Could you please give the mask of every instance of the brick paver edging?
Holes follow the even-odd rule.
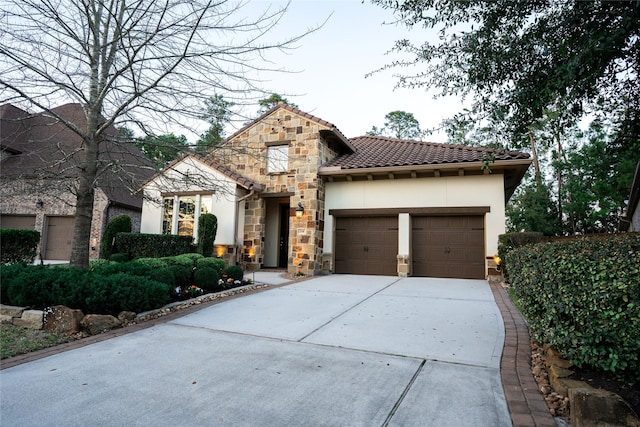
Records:
[[[507,292],[500,283],[492,282],[490,286],[503,318],[505,331],[505,342],[502,354],[501,365],[501,377],[507,403],[514,427],[557,427],[556,423],[549,411],[542,394],[539,390],[532,374],[531,361],[531,341],[527,325],[522,315],[508,296]]]

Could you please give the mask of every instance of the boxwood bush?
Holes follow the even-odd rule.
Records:
[[[550,344],[577,366],[610,371],[622,376],[640,377],[640,280],[640,233],[615,235],[605,239],[590,239],[586,238],[570,241],[544,243],[511,250],[505,256],[510,272],[510,281],[523,312],[536,339]]]
[[[221,279],[223,271],[226,265],[224,260],[217,258],[200,258],[197,262],[194,274],[195,285],[209,291],[212,291],[220,289],[218,282]]]

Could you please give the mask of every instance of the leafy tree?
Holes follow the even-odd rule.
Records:
[[[420,129],[419,121],[415,118],[413,114],[403,111],[393,111],[385,114],[385,122],[383,128],[378,128],[375,126],[366,134],[371,135],[376,135],[387,136],[399,139],[421,139],[425,132]]]
[[[150,135],[136,140],[135,145],[139,147],[145,154],[159,168],[165,167],[171,162],[179,157],[183,154],[189,151],[189,146],[184,135],[177,136],[172,133],[169,134],[156,136]]]
[[[297,104],[290,102],[287,98],[283,98],[280,94],[273,93],[269,97],[259,100],[259,107],[258,114],[262,114],[274,107],[281,102],[294,108],[299,108]]]
[[[205,112],[201,118],[207,121],[210,125],[209,129],[201,135],[197,143],[197,150],[203,152],[208,150],[214,147],[223,140],[225,135],[224,128],[226,124],[230,122],[232,113],[230,109],[235,103],[226,101],[223,96],[218,94],[205,100]]]
[[[586,132],[579,134],[572,142],[572,148],[564,159],[557,164],[557,168],[563,172],[565,177],[561,192],[566,218],[565,232],[571,234],[605,233],[616,231],[633,176],[635,165],[632,152],[623,155],[613,146],[609,129],[596,120]],[[636,157],[640,150],[640,146],[636,143]]]
[[[98,160],[112,126],[123,126],[128,123],[148,134],[163,134],[157,131],[171,125],[182,127],[191,120],[201,117],[201,104],[211,96],[212,88],[242,96],[246,91],[261,90],[258,79],[250,73],[270,71],[264,58],[268,53],[290,48],[304,35],[290,37],[282,41],[266,41],[267,34],[276,27],[287,8],[265,10],[251,18],[242,8],[247,4],[225,1],[185,0],[136,0],[107,2],[100,0],[59,0],[54,2],[35,0],[8,0],[3,2],[0,15],[4,24],[0,45],[0,103],[16,102],[27,108],[36,109],[54,117],[83,139],[83,144],[78,151],[76,201],[76,213],[70,262],[71,266],[88,267],[90,235],[95,185],[100,166]],[[80,126],[56,113],[52,106],[69,101],[82,103],[87,125]]]
[[[529,182],[520,186],[510,201],[506,208],[507,229],[511,232],[523,231],[534,232],[540,232],[549,236],[561,234],[562,230],[562,226],[558,218],[557,211],[557,207],[551,196],[549,189],[544,183],[538,183],[534,180],[529,180]]]
[[[375,4],[393,10],[397,19],[410,27],[421,27],[438,30],[438,41],[417,45],[407,40],[398,40],[392,50],[401,57],[382,69],[400,69],[398,86],[413,88],[436,88],[443,95],[457,94],[473,96],[475,118],[486,120],[498,115],[502,116],[505,125],[514,138],[524,141],[531,125],[543,116],[549,108],[563,109],[574,120],[587,112],[604,112],[614,116],[614,122],[621,126],[625,124],[631,133],[617,135],[634,141],[640,137],[640,126],[631,124],[640,116],[640,86],[636,83],[640,70],[640,4],[636,1],[567,1],[545,0],[528,1],[508,0],[483,1],[431,0],[400,1],[394,0],[371,0]]]

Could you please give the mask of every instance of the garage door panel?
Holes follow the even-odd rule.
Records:
[[[0,228],[7,229],[22,229],[35,230],[36,215],[0,215]]]
[[[351,274],[392,275],[397,274],[397,253],[398,231],[396,217],[338,217],[336,220],[335,273]]]
[[[52,216],[47,218],[47,226],[45,246],[44,259],[51,260],[69,260],[71,255],[71,250],[73,234],[74,217],[54,217]]]
[[[449,217],[412,217],[412,244],[413,276],[465,278],[484,278],[485,274],[484,267],[484,216],[453,216]]]

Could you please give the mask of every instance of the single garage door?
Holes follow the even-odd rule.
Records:
[[[434,216],[432,217],[412,217],[412,256],[413,276],[433,277],[485,279],[484,216]]]
[[[35,223],[36,219],[35,215],[0,215],[0,228],[7,229],[22,229],[35,230]]]
[[[44,259],[49,260],[69,260],[71,255],[71,244],[73,236],[74,217],[63,217],[49,216],[47,219],[47,228],[44,255]]]
[[[336,217],[335,254],[335,272],[345,274],[386,275],[397,275],[398,233],[398,223],[397,216],[392,217]]]

